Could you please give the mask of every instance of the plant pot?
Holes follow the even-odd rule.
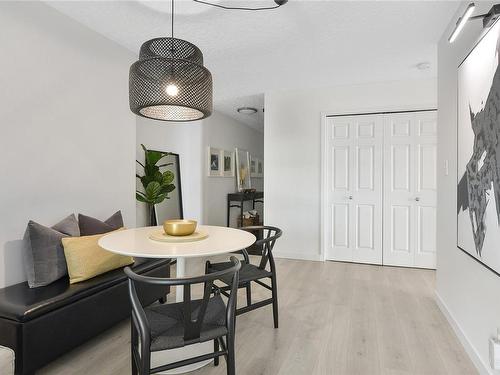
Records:
[[[155,226],[159,225],[157,223],[155,207],[154,205],[149,205],[149,225],[151,226]]]

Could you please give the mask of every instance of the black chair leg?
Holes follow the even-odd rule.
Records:
[[[247,302],[247,306],[250,306],[252,304],[251,299],[251,285],[249,281],[246,285],[246,292]]]
[[[271,278],[272,291],[273,307],[273,311],[274,327],[278,329],[278,303],[277,286],[276,275],[273,275]]]
[[[150,357],[151,353],[149,352],[149,348],[146,348],[143,342],[141,342],[141,349],[140,368],[139,375],[150,375]]]
[[[217,337],[215,340],[214,338],[214,352],[218,352],[219,350],[219,342]],[[214,360],[214,366],[218,366],[219,364],[219,357],[215,357]]]
[[[227,347],[227,375],[234,375],[236,374],[235,365],[235,361],[234,340],[234,333],[229,333],[227,336],[227,341],[226,339]]]
[[[131,371],[132,375],[138,375],[138,368],[135,359],[134,354],[134,350],[136,346],[137,342],[137,336],[135,328],[133,322],[131,322]]]

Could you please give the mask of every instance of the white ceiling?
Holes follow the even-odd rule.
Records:
[[[325,86],[435,77],[437,73],[437,42],[459,5],[457,1],[331,1],[291,0],[284,6],[276,10],[253,12],[224,10],[185,0],[176,0],[175,36],[193,42],[204,52],[205,66],[213,73],[215,108],[257,129],[263,130],[263,93],[270,90],[307,88]],[[170,35],[170,0],[160,1],[49,1],[51,6],[138,54],[141,43],[153,37]],[[216,0],[223,5],[272,5],[274,0],[248,0],[230,1]],[[236,114],[237,106],[256,106],[260,112],[253,116]],[[422,71],[415,68],[419,62],[430,62],[430,69]]]

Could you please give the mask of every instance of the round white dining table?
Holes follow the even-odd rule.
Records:
[[[256,237],[250,233],[239,229],[224,227],[199,225],[196,231],[208,233],[208,237],[199,241],[174,243],[168,242],[161,242],[150,239],[150,235],[154,232],[163,230],[161,226],[137,228],[112,232],[102,237],[99,241],[99,246],[106,250],[117,254],[145,258],[169,258],[176,259],[176,277],[178,278],[186,276],[186,258],[201,258],[224,254],[244,249],[250,246],[256,241]],[[180,348],[152,353],[152,367],[174,362],[208,353],[213,352],[213,342],[209,341]],[[179,374],[195,370],[213,361],[209,360],[160,373],[162,374]],[[183,296],[183,286],[176,286],[176,301],[181,303]]]

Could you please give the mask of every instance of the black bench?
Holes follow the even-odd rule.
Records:
[[[127,278],[122,269],[117,269],[83,282],[71,285],[65,277],[48,286],[32,289],[24,282],[0,289],[0,345],[12,348],[15,352],[15,375],[34,374],[35,371],[67,352],[130,316],[131,308],[128,295]],[[133,268],[135,272],[149,276],[162,277],[170,277],[170,260],[155,260],[137,261]],[[169,291],[163,287],[152,288],[147,288],[140,292],[143,304],[148,305],[164,297]]]

